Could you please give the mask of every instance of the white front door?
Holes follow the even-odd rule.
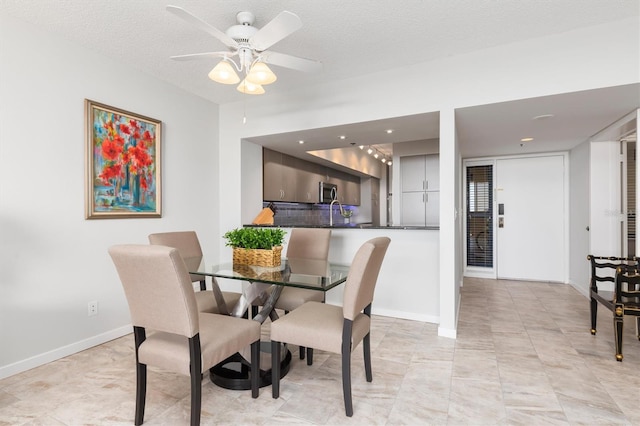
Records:
[[[496,160],[496,207],[494,212],[497,254],[497,278],[543,281],[565,282],[566,259],[565,204],[565,157],[561,155],[505,159]]]

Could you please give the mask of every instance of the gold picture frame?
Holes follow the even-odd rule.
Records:
[[[86,219],[123,218],[161,218],[161,144],[162,122],[158,120],[89,100],[85,98],[86,154],[85,166],[86,206]]]

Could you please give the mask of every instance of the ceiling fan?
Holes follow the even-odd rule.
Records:
[[[322,63],[317,61],[267,50],[273,45],[288,36],[302,27],[302,23],[298,16],[288,11],[283,11],[272,20],[260,29],[254,27],[255,17],[251,12],[240,12],[235,16],[238,24],[232,26],[223,32],[205,22],[181,7],[169,5],[166,9],[178,17],[213,36],[226,45],[230,49],[226,51],[210,52],[172,56],[171,59],[181,61],[208,58],[223,58],[211,71],[208,76],[213,80],[225,84],[233,84],[240,83],[237,88],[240,92],[248,94],[260,94],[265,93],[263,86],[274,82],[277,78],[267,65],[269,64],[304,72],[314,72],[322,69]],[[245,75],[241,82],[237,72]]]

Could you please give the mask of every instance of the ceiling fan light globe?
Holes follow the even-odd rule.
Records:
[[[264,94],[265,92],[264,88],[261,85],[252,83],[244,79],[237,87],[238,91],[245,94],[255,95]]]
[[[230,63],[224,60],[222,60],[209,72],[208,77],[212,80],[222,84],[234,84],[239,83],[240,79]]]
[[[265,63],[261,62],[256,62],[251,68],[249,74],[247,75],[246,80],[254,84],[259,85],[267,85],[272,83],[276,81],[277,77],[272,71]]]

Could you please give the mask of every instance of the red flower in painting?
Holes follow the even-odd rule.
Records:
[[[102,181],[108,185],[110,180],[121,176],[122,172],[121,164],[114,164],[105,167],[102,172],[99,176]]]
[[[105,139],[102,144],[102,154],[104,158],[110,161],[115,161],[122,152],[124,146],[117,141]]]
[[[120,132],[125,133],[123,134],[130,135],[131,133],[131,131],[129,126],[125,124],[120,124],[119,126]]]

